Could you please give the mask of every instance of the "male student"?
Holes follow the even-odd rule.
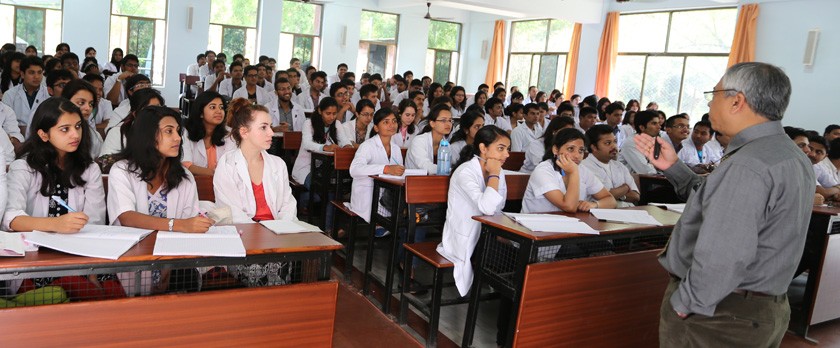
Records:
[[[410,81],[408,89],[398,94],[396,98],[392,99],[393,103],[393,106],[398,106],[401,101],[409,97],[409,93],[417,91],[422,91],[422,81],[418,79],[415,79]]]
[[[830,177],[836,182],[840,183],[840,138],[836,138],[827,144],[829,145],[826,158],[821,161],[819,165],[823,167]]]
[[[229,69],[230,77],[223,80],[220,84],[218,88],[218,93],[229,98],[232,98],[234,93],[244,85],[243,80],[243,66],[241,62],[235,60],[235,61],[230,64]]]
[[[485,120],[484,125],[494,125],[506,131],[510,134],[513,130],[509,120],[504,114],[503,102],[496,98],[488,98],[485,104],[486,113],[484,119]],[[539,113],[538,109],[536,112]]]
[[[611,128],[607,125],[595,125],[586,132],[586,136],[590,155],[582,161],[581,165],[586,166],[601,182],[617,201],[617,208],[634,206],[640,199],[640,194],[637,186],[630,172],[624,165],[617,161],[618,149],[617,140]]]
[[[840,125],[834,124],[829,124],[825,129],[823,136],[828,143],[831,143],[834,139],[839,138],[840,138]]]
[[[207,74],[204,78],[204,91],[218,91],[219,86],[224,79],[231,76],[225,72],[225,60],[219,59],[212,62],[212,73]]]
[[[124,86],[127,97],[120,103],[118,107],[114,108],[109,118],[105,131],[107,133],[112,128],[116,126],[126,118],[130,112],[131,107],[129,97],[133,95],[136,91],[147,88],[151,88],[151,82],[149,78],[142,74],[135,74],[128,78],[125,82]]]
[[[575,119],[575,115],[573,106],[569,103],[567,102],[563,102],[565,103],[560,103],[557,108],[557,116],[562,117],[568,117],[574,119]]]
[[[396,88],[392,89],[389,95],[393,105],[399,105],[398,99],[399,100],[406,97],[400,97],[404,92],[407,96],[408,83],[411,81],[406,80],[399,76],[395,76],[394,79]]]
[[[72,52],[67,52],[61,56],[60,61],[63,69],[70,71],[74,76],[74,78],[81,78],[81,73],[79,63],[79,56]]]
[[[50,97],[46,87],[42,87],[42,82],[44,71],[44,65],[42,60],[37,57],[26,57],[20,61],[20,69],[23,73],[23,82],[11,88],[3,95],[2,102],[8,105],[14,112],[17,118],[18,125],[28,126],[31,121],[30,116],[35,109],[45,100]]]
[[[682,149],[683,143],[682,145],[683,140],[688,139],[690,127],[689,125],[689,121],[687,117],[683,115],[677,115],[669,117],[665,122],[665,132],[667,136],[662,138],[671,144],[678,153]]]
[[[840,180],[838,180],[837,171],[836,167],[829,161],[825,161],[829,146],[824,137],[815,134],[808,136],[808,143],[809,151],[807,155],[812,164],[818,184],[825,188],[831,188],[840,185]]]
[[[793,142],[806,156],[810,156],[810,143],[808,134],[803,129],[787,126],[783,128],[785,133]],[[825,187],[819,184],[815,174],[815,203],[826,200],[837,200],[840,196],[840,188],[831,186]]]
[[[537,104],[532,103],[524,106],[524,125],[520,125],[513,130],[511,134],[511,151],[520,152],[524,152],[532,141],[542,136],[543,128],[539,126],[540,112]]]
[[[290,68],[286,70],[288,75],[288,79],[292,89],[293,98],[303,92],[300,85],[300,72],[296,69]]]
[[[523,102],[526,103],[536,102],[536,96],[538,92],[538,90],[536,86],[530,86],[528,89],[528,94]]]
[[[583,133],[584,133],[598,122],[598,113],[596,109],[592,107],[585,107],[581,109],[580,114],[579,121],[576,128]]]
[[[130,77],[138,73],[139,64],[139,60],[137,56],[133,54],[128,54],[122,59],[120,68],[121,70],[120,74],[111,75],[104,83],[104,92],[107,99],[111,101],[112,105],[116,108],[123,100],[127,99],[123,86],[123,83]]]
[[[302,108],[293,101],[291,83],[285,78],[280,77],[275,80],[276,94],[276,102],[272,102],[268,107],[272,118],[272,129],[276,132],[297,131],[301,131],[306,117]]]
[[[378,87],[372,84],[364,84],[358,91],[354,96],[356,98],[351,98],[351,104],[356,105],[360,99],[365,99],[370,100],[375,106],[375,111],[377,111],[381,108],[377,92],[379,91]]]
[[[682,141],[682,149],[678,152],[678,156],[683,162],[694,170],[699,173],[707,173],[711,171],[710,165],[720,161],[719,152],[715,151],[715,147],[711,145],[710,141],[712,137],[711,132],[711,125],[709,121],[700,121],[695,124],[690,137]]]
[[[232,99],[239,98],[245,98],[252,102],[252,103],[268,107],[273,102],[274,94],[271,94],[263,88],[257,85],[258,80],[259,78],[258,69],[255,65],[251,65],[244,68],[244,75],[245,85],[233,92]]]
[[[630,138],[621,145],[618,157],[618,161],[625,165],[631,173],[640,174],[655,174],[656,170],[643,155],[643,154],[636,149],[635,142]],[[646,110],[637,112],[634,118],[634,128],[638,134],[647,134],[654,137],[659,135],[660,127],[658,114],[654,111]],[[584,110],[593,108],[586,107],[581,109],[582,115]]]
[[[206,58],[207,59],[205,54],[198,54],[196,57],[196,62],[192,64],[189,65],[187,69],[186,75],[191,76],[200,76],[200,68],[204,66],[207,62]]]
[[[302,93],[298,94],[296,100],[297,104],[301,106],[305,113],[309,113],[314,112],[322,98],[327,96],[323,91],[325,87],[327,77],[325,72],[321,71],[312,72],[310,79],[310,88]]]
[[[348,71],[348,67],[346,63],[341,63],[337,65],[337,70],[336,74],[329,76],[327,83],[331,86],[334,83],[339,82],[344,79],[344,74]]]
[[[209,65],[214,63],[217,58],[215,52],[211,50],[208,50],[204,52],[205,58],[205,62],[207,63],[199,67],[199,74],[197,74],[203,78],[213,73],[213,67]]]
[[[610,127],[613,131],[613,133],[616,137],[619,144],[623,143],[625,136],[620,130],[620,127],[624,112],[624,107],[623,103],[617,102],[613,102],[606,107],[605,111],[606,115],[606,119],[604,123]]]

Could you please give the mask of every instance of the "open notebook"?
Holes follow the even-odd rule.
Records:
[[[100,225],[86,225],[80,232],[72,234],[62,234],[38,231],[27,232],[23,233],[26,241],[33,244],[80,256],[104,258],[116,260],[153,231],[120,226]]]
[[[505,215],[532,231],[539,232],[564,233],[598,234],[600,232],[592,228],[587,224],[578,219],[561,215],[549,214],[532,214],[510,213],[504,213]]]
[[[284,234],[308,232],[323,232],[318,227],[302,221],[280,220],[265,220],[258,222],[262,225],[277,234]]]
[[[246,251],[240,236],[235,226],[213,226],[205,233],[160,232],[158,232],[153,254],[157,256],[179,256],[183,255],[192,256],[246,257]]]
[[[405,169],[404,174],[400,176],[382,174],[378,176],[381,178],[394,179],[403,179],[407,176],[425,176],[427,175],[427,171],[423,169]]]

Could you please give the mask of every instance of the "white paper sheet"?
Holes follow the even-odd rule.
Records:
[[[685,203],[679,204],[654,203],[649,203],[648,205],[663,207],[665,207],[667,210],[682,214],[684,211],[686,205]]]
[[[183,255],[194,256],[244,257],[246,256],[246,251],[239,234],[235,226],[213,226],[205,233],[158,232],[153,254],[157,256],[179,256]]]
[[[600,234],[600,232],[590,227],[588,224],[578,221],[553,222],[549,221],[528,221],[526,222],[519,222],[524,226],[532,231],[541,232],[564,233]]]
[[[272,220],[265,220],[260,222],[260,224],[278,234],[298,233],[307,232],[323,232],[317,227],[302,221],[294,221]]]
[[[610,222],[651,225],[662,226],[663,224],[657,220],[646,211],[642,210],[620,209],[591,209],[590,211],[596,218]]]
[[[507,170],[508,169],[503,169],[502,172],[503,172],[505,176],[514,175],[530,175],[530,173],[525,173],[517,171]]]
[[[404,175],[400,176],[390,175],[385,174],[379,175],[379,177],[389,179],[394,179],[401,180],[405,178],[407,176],[425,176],[427,175],[427,171],[423,169],[405,169]]]
[[[71,254],[89,257],[95,257],[116,260],[141,240],[83,237],[79,237],[72,235],[35,231],[23,233],[27,242]]]
[[[566,216],[562,215],[550,214],[535,214],[515,213],[511,213],[505,212],[504,214],[510,218],[516,221],[521,223],[528,222],[552,222],[556,223],[567,222],[574,222],[579,221],[579,219]]]
[[[25,256],[26,247],[22,235],[18,233],[14,233],[0,232],[0,256],[15,257],[20,257]]]
[[[92,225],[88,224],[77,233],[73,234],[68,234],[67,236],[79,238],[112,239],[132,240],[133,241],[138,242],[153,232],[154,231],[122,226],[102,225]]]

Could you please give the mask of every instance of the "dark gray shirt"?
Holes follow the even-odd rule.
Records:
[[[813,203],[815,188],[814,172],[809,160],[784,133],[780,122],[772,121],[746,128],[733,138],[719,167],[705,179],[698,176],[680,161],[664,172],[678,194],[687,199],[685,210],[674,229],[666,251],[659,259],[665,269],[682,279],[680,286],[670,299],[673,309],[683,313],[696,313],[709,316],[713,315],[717,304],[735,289],[740,289],[777,295],[785,293],[801,258]]]

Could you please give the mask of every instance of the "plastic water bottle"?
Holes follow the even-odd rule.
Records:
[[[445,138],[440,141],[437,157],[437,175],[450,175],[451,167],[451,155],[450,150],[449,143]]]

